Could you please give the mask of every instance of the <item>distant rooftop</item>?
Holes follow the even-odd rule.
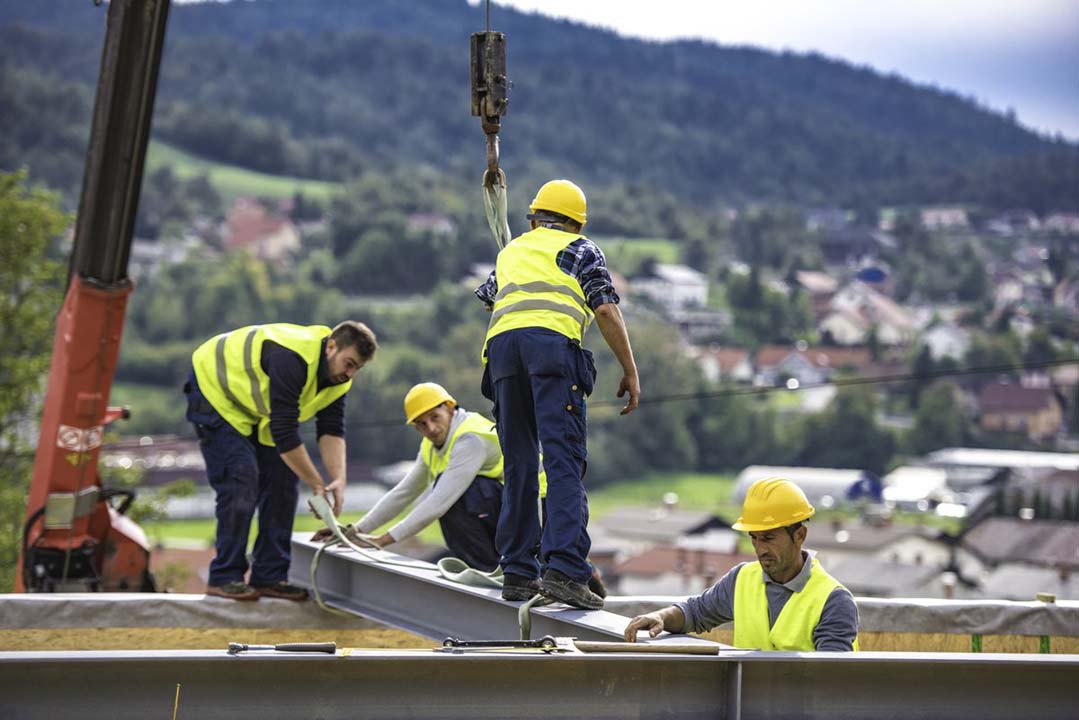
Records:
[[[996,468],[1052,468],[1064,470],[1079,470],[1079,453],[1064,453],[968,448],[945,448],[928,454],[925,458],[926,465],[953,465]]]

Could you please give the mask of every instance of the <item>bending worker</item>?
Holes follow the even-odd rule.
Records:
[[[317,495],[332,495],[335,515],[342,508],[346,483],[346,447],[344,437],[344,405],[354,376],[378,349],[375,336],[365,324],[348,320],[335,327],[276,324],[250,326],[216,336],[203,344],[193,353],[193,368],[184,390],[188,396],[187,418],[198,433],[209,481],[216,494],[216,553],[209,570],[207,594],[238,600],[256,600],[262,596],[304,601],[306,590],[287,584],[292,529],[297,505],[299,478]],[[329,479],[324,480],[301,441],[297,426],[314,416],[320,455]],[[249,583],[243,579],[248,569],[246,551],[250,527],[256,508],[260,518]]]
[[[663,631],[675,633],[706,631],[728,621],[734,621],[734,646],[740,648],[794,651],[857,651],[858,612],[851,593],[821,567],[813,551],[802,549],[808,530],[803,523],[816,513],[800,488],[790,481],[778,477],[757,481],[749,488],[741,516],[732,528],[748,531],[758,561],[736,566],[704,593],[659,611],[633,618],[625,630],[625,641],[636,642],[638,631],[647,631],[653,638]]]
[[[493,422],[481,415],[458,407],[454,398],[440,385],[429,382],[416,385],[405,395],[404,404],[406,419],[423,437],[415,462],[404,478],[388,491],[354,527],[368,541],[380,547],[411,537],[438,519],[447,548],[471,567],[492,572],[500,563],[495,545],[495,535],[502,502],[503,458]],[[386,532],[376,536],[369,535],[394,517],[422,494],[423,496],[408,515]],[[541,490],[546,480],[540,477]]]
[[[586,221],[586,199],[580,188],[567,180],[554,180],[542,185],[530,207],[531,230],[511,241],[498,255],[494,272],[475,293],[493,311],[484,346],[483,394],[494,403],[494,413],[505,461],[505,487],[496,540],[504,573],[503,599],[526,599],[538,590],[557,600],[585,609],[601,609],[604,600],[586,587],[593,570],[587,559],[591,542],[587,531],[588,507],[582,479],[586,463],[586,398],[593,389],[595,369],[591,353],[580,345],[593,317],[623,370],[617,396],[629,396],[622,415],[637,408],[640,390],[637,368],[602,251],[580,232]],[[542,527],[536,512],[540,445],[547,479],[547,521]]]

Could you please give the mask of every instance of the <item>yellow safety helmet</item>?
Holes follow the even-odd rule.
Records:
[[[456,401],[443,386],[432,382],[416,384],[409,390],[404,399],[404,411],[407,419],[405,424],[412,424],[419,416],[444,403],[448,403],[451,408],[456,407]]]
[[[568,180],[560,179],[547,182],[538,191],[530,206],[530,211],[534,213],[545,210],[563,215],[576,221],[583,226],[587,221],[586,202],[585,195],[579,186]]]
[[[772,477],[757,481],[749,488],[743,505],[741,517],[731,527],[736,530],[758,532],[787,526],[807,520],[815,514],[815,509],[809,502],[804,492],[792,482],[784,478]]]

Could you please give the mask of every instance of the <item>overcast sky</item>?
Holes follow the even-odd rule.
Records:
[[[931,84],[957,92],[998,110],[1014,109],[1022,125],[1079,140],[1079,0],[765,0],[658,0],[495,0],[499,4],[610,28],[621,34],[652,39],[699,38],[726,44],[753,45],[777,50],[814,51],[886,72],[895,72],[918,83]],[[498,6],[492,8],[492,29],[498,29]]]

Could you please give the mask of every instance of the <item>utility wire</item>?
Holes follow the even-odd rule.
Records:
[[[646,397],[640,401],[640,406],[665,403],[751,395],[765,395],[777,392],[794,392],[831,386],[839,388],[851,386],[885,384],[985,374],[999,374],[1073,364],[1079,364],[1079,356],[1065,359],[943,370],[934,370],[923,373],[909,373],[864,377],[842,378],[815,383],[800,384],[796,387],[777,386],[724,388],[720,390]],[[400,419],[350,423],[350,426],[363,429],[397,426],[401,426]],[[624,404],[624,400],[589,400],[589,406],[620,406]]]

